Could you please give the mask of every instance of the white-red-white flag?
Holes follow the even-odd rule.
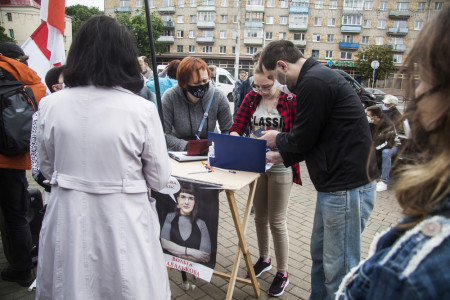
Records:
[[[22,46],[22,48],[29,57],[28,64],[31,68],[37,72],[43,82],[47,71],[51,68],[65,63],[64,38],[65,16],[65,0],[41,0],[40,16],[43,21],[41,24],[25,42]]]

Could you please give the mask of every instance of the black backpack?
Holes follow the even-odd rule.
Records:
[[[7,155],[17,155],[29,152],[30,144],[30,139],[32,123],[32,116],[38,107],[33,92],[30,87],[26,86],[21,82],[16,80],[8,80],[7,75],[11,75],[0,68],[0,154]]]

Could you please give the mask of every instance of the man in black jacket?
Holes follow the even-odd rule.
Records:
[[[275,163],[283,161],[286,166],[305,160],[312,181],[318,192],[311,244],[311,256],[313,261],[311,273],[311,283],[312,287],[310,299],[335,299],[335,293],[345,274],[360,261],[360,237],[375,202],[375,186],[368,177],[376,178],[377,174],[375,159],[367,170],[367,163],[371,146],[371,136],[367,119],[364,110],[356,93],[341,75],[322,65],[312,58],[305,59],[300,51],[290,41],[273,41],[265,47],[260,58],[260,67],[269,78],[274,79],[278,89],[284,92],[297,94],[296,118],[293,129],[288,133],[279,133],[275,131],[269,131],[261,138],[266,139],[269,147],[277,147],[281,152],[268,152],[267,157],[268,161]]]

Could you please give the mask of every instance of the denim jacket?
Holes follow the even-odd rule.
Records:
[[[436,215],[423,221],[411,229],[405,232],[397,228],[393,228],[383,235],[376,242],[376,252],[346,275],[336,295],[336,299],[380,299],[384,300],[393,299],[399,300],[404,299],[449,299],[450,295],[450,218],[440,215]]]

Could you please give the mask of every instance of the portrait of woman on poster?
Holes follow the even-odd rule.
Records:
[[[197,192],[192,184],[182,184],[180,191],[177,197],[177,204],[175,208],[175,212],[167,213],[161,233],[161,244],[163,249],[170,254],[195,262],[206,263],[210,261],[211,255],[211,242],[209,232],[205,222],[197,217],[199,202],[197,198]]]

